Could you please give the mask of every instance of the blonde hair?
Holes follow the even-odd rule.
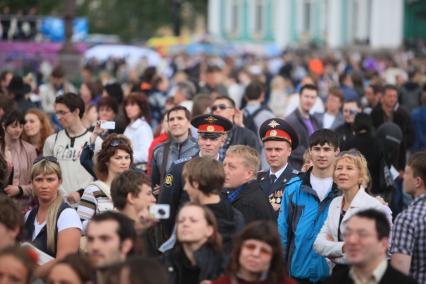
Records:
[[[359,176],[361,181],[360,185],[367,189],[369,185],[370,180],[370,176],[369,171],[367,166],[367,162],[364,156],[358,151],[344,151],[346,152],[341,152],[336,159],[334,165],[334,172],[335,172],[337,164],[339,161],[344,159],[353,162],[359,171]]]
[[[231,145],[226,152],[226,156],[230,155],[234,155],[242,158],[243,159],[243,163],[245,167],[253,171],[253,175],[255,176],[259,170],[260,168],[260,159],[259,154],[256,150],[251,147],[244,145]]]
[[[63,198],[58,188],[57,196],[51,203],[47,212],[46,220],[47,242],[47,248],[52,252],[56,253],[56,240],[55,236],[56,234],[57,220],[59,209],[63,202]],[[32,166],[31,177],[32,181],[37,175],[43,175],[56,174],[59,180],[63,179],[62,178],[61,169],[57,162],[50,161],[46,159],[43,159],[37,162]]]

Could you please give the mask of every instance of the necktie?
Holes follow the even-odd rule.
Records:
[[[277,178],[275,175],[276,174],[271,174],[270,177],[270,181],[271,185],[273,185]]]

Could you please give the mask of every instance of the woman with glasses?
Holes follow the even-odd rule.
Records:
[[[110,190],[111,184],[114,178],[121,173],[129,169],[133,161],[133,151],[129,140],[124,135],[114,134],[110,134],[102,144],[102,147],[96,157],[95,166],[95,171],[97,180],[91,183],[84,189],[77,211],[81,219],[85,221],[91,219],[96,214],[113,209],[113,205]]]
[[[207,207],[192,203],[186,203],[180,210],[176,219],[176,230],[177,244],[175,248],[167,252],[161,259],[169,272],[169,284],[197,284],[203,281],[211,280],[217,278],[222,271],[222,265],[223,261],[222,256],[221,241],[221,237],[218,231],[216,219],[213,214]]]
[[[334,181],[343,194],[332,200],[329,209],[328,216],[314,244],[314,248],[317,253],[332,260],[335,265],[333,269],[337,270],[346,268],[345,247],[343,237],[344,223],[357,212],[366,209],[376,209],[386,214],[391,225],[392,223],[392,213],[390,209],[378,199],[368,194],[364,188],[367,188],[370,181],[367,162],[363,155],[358,150],[348,150],[340,153],[335,162],[334,175]]]
[[[50,268],[59,260],[69,254],[78,252],[82,226],[80,219],[76,211],[64,202],[62,195],[59,190],[62,182],[62,175],[60,166],[56,159],[52,156],[37,158],[32,168],[31,177],[33,190],[39,204],[25,214],[24,235],[24,241],[29,242],[38,249],[52,257],[52,259],[39,267],[38,271],[40,276],[45,275]]]
[[[36,149],[38,155],[42,155],[44,143],[48,137],[54,132],[50,124],[49,119],[46,114],[42,111],[34,108],[27,111],[25,115],[25,119],[24,130],[22,137],[23,140],[33,145]]]
[[[233,250],[226,274],[212,282],[212,284],[236,284],[251,283],[267,284],[295,283],[291,279],[287,277],[282,252],[281,243],[276,225],[271,222],[255,221],[246,226],[244,230],[235,238]]]
[[[16,198],[19,200],[19,204],[23,210],[27,209],[31,203],[32,199],[31,178],[30,180],[31,172],[31,167],[34,160],[37,156],[35,147],[29,143],[22,140],[21,138],[25,121],[23,114],[17,111],[11,111],[2,118],[2,131],[4,131],[5,152],[9,152],[10,154],[12,167],[9,179],[8,184],[3,190],[8,196]]]
[[[148,159],[148,153],[149,147],[153,139],[153,133],[150,124],[149,124],[151,120],[148,101],[145,95],[140,93],[132,93],[126,97],[123,104],[125,116],[127,122],[127,126],[123,134],[128,137],[132,143],[134,151],[133,156],[134,162],[137,166],[139,164],[143,167],[142,165],[147,163]]]

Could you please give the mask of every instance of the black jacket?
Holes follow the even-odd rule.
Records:
[[[221,198],[220,202],[216,204],[207,204],[206,206],[212,211],[216,218],[218,225],[218,230],[222,237],[223,247],[223,251],[225,256],[229,256],[231,251],[232,246],[232,242],[236,234],[243,229],[244,225],[245,225],[244,218],[241,212],[231,206],[228,201],[223,198]]]
[[[408,276],[407,276],[393,268],[389,263],[388,266],[382,278],[378,284],[413,284],[417,283],[415,280]],[[349,275],[349,268],[345,270],[336,271],[338,272],[332,274],[328,279],[323,282],[323,284],[350,284],[354,283],[352,279]]]
[[[400,150],[397,167],[399,171],[405,169],[406,157],[406,153],[408,148],[412,146],[415,140],[415,131],[410,115],[407,110],[399,106],[393,113],[393,119],[392,121],[400,127],[403,134],[403,140],[400,146]],[[381,104],[380,103],[372,110],[371,117],[373,121],[373,124],[376,129],[380,126],[385,122],[385,115]]]
[[[208,246],[204,245],[199,250],[194,253],[196,263],[196,267],[193,267],[190,263],[183,250],[180,246],[175,247],[174,249],[167,252],[159,259],[167,269],[169,273],[169,284],[198,284],[203,280],[213,280],[220,276],[223,271],[223,258]],[[199,279],[192,279],[189,281],[192,275]]]
[[[224,148],[228,149],[230,145],[246,145],[251,147],[259,151],[261,150],[261,147],[260,142],[256,135],[251,130],[235,125],[234,125],[229,134],[230,139],[229,143],[225,143]]]
[[[268,220],[275,221],[276,219],[274,211],[268,199],[264,193],[263,193],[255,179],[243,185],[241,190],[238,196],[231,204],[243,214],[246,224],[254,221],[261,220]],[[226,197],[230,193],[229,191],[224,193]]]
[[[269,170],[263,171],[258,172],[257,177],[257,182],[262,190],[268,198],[272,198],[275,197],[275,193],[280,191],[282,193],[286,183],[292,178],[298,175],[299,172],[295,169],[289,164],[288,165],[282,174],[278,178],[274,183],[272,186],[271,183],[269,174]]]

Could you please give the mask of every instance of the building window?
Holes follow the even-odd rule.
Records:
[[[231,28],[230,26],[231,33],[237,34],[239,30],[240,18],[240,13],[239,0],[233,0],[231,4]]]
[[[255,12],[254,31],[254,32],[259,34],[263,32],[264,28],[264,14],[265,12],[263,0],[256,0],[255,3],[255,8],[254,6]]]
[[[311,34],[313,31],[314,16],[313,1],[311,0],[304,0],[303,5],[303,32],[306,32]]]

